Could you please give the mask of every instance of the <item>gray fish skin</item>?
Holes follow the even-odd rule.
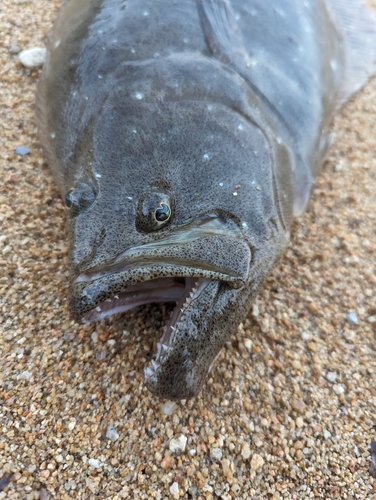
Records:
[[[288,0],[277,2],[237,0],[72,0],[64,3],[48,41],[47,58],[37,92],[37,116],[41,141],[54,176],[67,203],[72,281],[69,307],[76,321],[90,322],[147,302],[174,301],[178,303],[157,345],[156,359],[145,369],[146,383],[151,391],[162,398],[183,399],[197,395],[217,354],[244,318],[258,290],[288,244],[292,218],[304,210],[328,144],[328,128],[334,112],[374,71],[376,32],[373,16],[357,2],[336,2]]]

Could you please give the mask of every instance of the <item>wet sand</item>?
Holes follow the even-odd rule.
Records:
[[[168,316],[168,306],[146,306],[99,324],[83,327],[70,321],[67,310],[67,238],[62,201],[42,157],[34,120],[34,95],[39,71],[25,69],[17,60],[16,49],[43,45],[59,2],[2,0],[0,11],[1,104],[0,203],[0,441],[0,477],[14,471],[13,478],[0,499],[94,499],[151,498],[246,499],[315,498],[376,499],[376,480],[368,473],[371,464],[370,443],[376,439],[376,240],[376,78],[345,106],[334,122],[335,140],[306,213],[294,223],[292,241],[281,262],[267,282],[248,317],[224,348],[199,398],[177,404],[172,415],[165,415],[168,408],[146,390],[142,376],[153,344]],[[29,155],[15,155],[15,148],[22,145],[32,149]]]

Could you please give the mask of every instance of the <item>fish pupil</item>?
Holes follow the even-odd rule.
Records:
[[[156,221],[160,222],[164,222],[168,220],[169,219],[171,215],[171,211],[169,206],[167,204],[163,203],[161,203],[160,206],[162,208],[157,208],[159,209],[155,210],[155,217]]]

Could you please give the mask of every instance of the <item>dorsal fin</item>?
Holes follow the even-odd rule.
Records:
[[[205,35],[207,43],[215,57],[225,64],[229,64],[233,66],[245,64],[248,56],[247,51],[244,45],[243,38],[231,7],[228,0],[197,0],[197,4],[202,24],[203,31]]]
[[[338,92],[338,101],[337,106],[340,107],[349,97],[363,86],[372,75],[376,73],[376,19],[372,12],[363,4],[361,0],[326,0],[327,8],[337,29],[342,34],[345,51],[346,64],[345,69],[345,78],[343,83]]]

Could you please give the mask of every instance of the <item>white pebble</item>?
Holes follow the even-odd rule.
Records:
[[[213,462],[216,462],[221,460],[222,458],[222,450],[219,448],[211,448],[210,451],[210,457]]]
[[[243,444],[241,451],[241,453],[243,460],[245,460],[249,459],[251,455],[251,451],[250,446],[248,442],[247,442]]]
[[[345,386],[342,384],[336,384],[332,386],[335,393],[339,395],[339,394],[343,394],[345,391]]]
[[[24,371],[20,373],[18,377],[19,380],[29,380],[32,376],[32,372],[28,371]]]
[[[100,466],[101,465],[99,460],[98,459],[94,459],[92,458],[88,460],[89,465],[94,468],[99,468]]]
[[[169,444],[169,448],[172,453],[181,453],[185,451],[187,441],[187,437],[183,435],[182,435],[176,439],[171,439],[170,443]]]
[[[46,57],[46,49],[39,47],[35,47],[33,48],[27,49],[20,52],[18,57],[22,65],[28,68],[37,68],[43,65]]]
[[[329,382],[335,382],[335,381],[337,377],[337,373],[335,372],[328,372],[326,376],[326,377]]]
[[[166,402],[162,404],[160,408],[161,412],[165,414],[170,416],[174,413],[178,406],[177,403],[176,403],[172,401],[166,401]]]
[[[170,487],[170,492],[175,499],[178,499],[179,497],[179,486],[177,482],[174,482]]]
[[[112,425],[109,425],[106,432],[106,438],[112,440],[110,441],[115,441],[119,439],[120,435]]]
[[[324,438],[327,439],[331,438],[332,435],[331,434],[328,430],[324,429],[323,434]]]
[[[349,324],[355,325],[359,323],[358,317],[354,311],[349,311],[347,315],[347,320]]]

